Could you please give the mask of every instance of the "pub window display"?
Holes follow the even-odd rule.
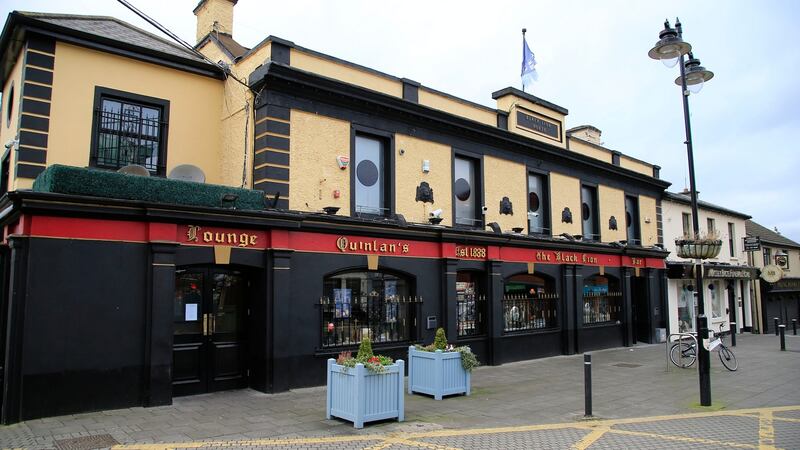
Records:
[[[457,324],[458,336],[471,336],[483,334],[485,330],[486,314],[486,303],[484,290],[478,272],[458,272],[456,284],[457,316],[458,320]]]
[[[583,324],[595,324],[619,322],[622,316],[621,305],[622,294],[619,287],[619,281],[612,277],[608,276],[595,275],[586,279],[583,286]]]
[[[320,300],[322,347],[357,345],[365,335],[375,343],[388,342],[399,342],[411,340],[418,299],[411,297],[411,283],[406,279],[392,274],[380,272],[349,272],[328,277],[324,281],[324,296]]]
[[[529,331],[555,328],[559,327],[558,314],[559,298],[555,291],[553,280],[549,277],[529,274],[521,274],[510,277],[506,282],[504,288],[503,307],[504,333]]]

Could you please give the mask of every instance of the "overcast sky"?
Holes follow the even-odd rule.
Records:
[[[588,123],[602,130],[605,146],[661,166],[661,177],[673,183],[670,191],[679,191],[689,184],[680,90],[674,83],[679,68],[669,69],[647,56],[667,18],[681,17],[685,39],[693,45],[694,53],[715,76],[690,102],[698,188],[701,199],[751,215],[755,221],[800,242],[800,158],[795,140],[800,136],[800,51],[796,48],[797,25],[800,20],[800,2],[790,0],[742,1],[513,1],[459,1],[295,0],[288,2],[240,0],[235,9],[234,38],[249,48],[271,34],[303,46],[397,76],[410,78],[430,87],[495,108],[491,93],[507,86],[520,87],[521,29],[527,27],[528,43],[536,56],[539,80],[528,92],[568,109],[567,128]],[[114,16],[153,32],[150,27],[114,0],[0,0],[0,13],[4,18],[12,9]],[[192,44],[195,36],[194,0],[129,0]]]

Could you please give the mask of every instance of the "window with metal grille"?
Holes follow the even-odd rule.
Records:
[[[622,294],[619,285],[619,281],[609,276],[595,275],[584,280],[583,291],[583,324],[588,325],[602,323],[616,322],[622,319]]]
[[[91,165],[98,168],[116,169],[132,164],[141,165],[155,175],[164,175],[166,164],[166,145],[169,102],[164,100],[141,96],[103,88],[96,88],[93,130]]]
[[[484,286],[480,272],[466,272],[462,271],[457,273],[456,290],[457,312],[457,322],[458,336],[462,337],[480,335],[484,334],[486,329],[486,298],[483,286]]]
[[[509,278],[505,283],[502,303],[503,309],[504,333],[512,333],[532,331],[547,329],[556,329],[560,326],[558,317],[559,303],[559,297],[555,290],[555,283],[551,278],[541,275],[520,274]]]

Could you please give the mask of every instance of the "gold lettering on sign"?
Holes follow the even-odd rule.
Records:
[[[631,258],[633,266],[640,266],[644,265],[644,260],[641,258]]]
[[[203,243],[216,244],[225,244],[232,245],[244,248],[256,245],[258,236],[254,234],[230,232],[219,232],[205,231],[200,234],[201,226],[189,225],[187,229],[187,242],[200,242],[201,237]]]
[[[539,261],[551,261],[551,256],[550,254],[539,251],[537,251],[536,254],[536,260]]]
[[[455,256],[461,258],[486,258],[487,254],[487,250],[485,247],[465,246],[457,246],[455,250]]]
[[[359,251],[366,252],[389,253],[398,253],[405,254],[409,252],[409,245],[402,243],[390,243],[374,241],[350,241],[347,237],[341,236],[336,241],[336,248],[341,252],[346,252],[350,251],[355,252]]]

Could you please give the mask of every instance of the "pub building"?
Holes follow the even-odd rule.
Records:
[[[325,383],[325,361],[369,336],[377,352],[404,359],[409,344],[431,342],[437,327],[444,327],[450,342],[470,345],[485,365],[655,341],[656,328],[666,328],[666,275],[659,202],[668,183],[658,178],[658,167],[603,147],[597,127],[565,128],[567,109],[510,87],[492,93],[497,107],[487,107],[270,36],[250,49],[232,39],[234,0],[202,0],[197,6],[197,49],[214,62],[114,18],[13,12],[0,35],[0,84],[3,88],[0,139],[11,142],[2,158],[4,195],[0,201],[0,223],[5,231],[2,255],[2,422],[93,410],[170,404],[174,396],[246,387],[269,393]]]

